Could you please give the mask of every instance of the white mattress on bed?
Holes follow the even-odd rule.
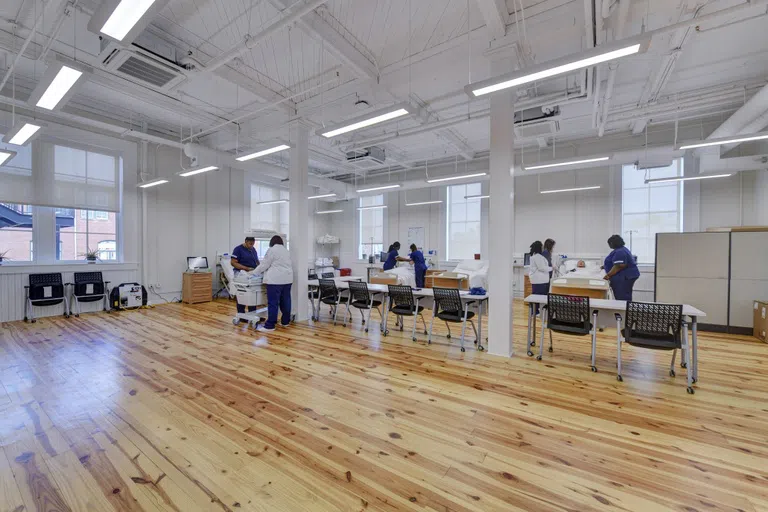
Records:
[[[412,287],[416,287],[415,274],[413,267],[409,265],[410,266],[396,267],[390,270],[383,272],[390,275],[395,275],[397,278],[397,285],[407,285]]]

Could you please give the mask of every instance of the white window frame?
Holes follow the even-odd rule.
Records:
[[[86,250],[91,250],[90,235],[114,235],[114,240],[109,240],[115,242],[116,246],[115,254],[116,260],[103,260],[104,262],[115,263],[121,262],[120,247],[118,229],[119,231],[120,216],[119,212],[115,212],[115,233],[109,233],[93,230],[90,223],[94,221],[98,222],[109,219],[109,212],[93,210],[86,210],[80,209],[80,219],[85,221],[85,231],[81,232],[71,232],[72,237],[85,234],[86,240]],[[85,259],[76,255],[78,259],[70,260],[64,259],[60,260],[56,257],[61,249],[54,247],[54,258],[57,263],[69,264],[79,262]],[[55,214],[56,208],[52,208],[54,228],[55,233]],[[102,219],[102,214],[106,214],[106,219]]]
[[[666,183],[662,186],[668,187],[677,186],[677,209],[661,210],[653,210],[651,207],[651,189],[662,185],[651,183],[638,187],[627,187],[625,184],[625,171],[629,167],[636,167],[633,165],[622,166],[622,214],[621,218],[622,236],[630,250],[633,249],[631,245],[633,234],[629,232],[625,222],[626,216],[646,215],[646,224],[650,226],[650,217],[654,214],[665,214],[676,213],[678,218],[677,223],[678,232],[683,232],[684,206],[684,181],[679,181],[674,184]],[[629,190],[647,190],[648,203],[645,211],[635,212],[626,212],[625,193]],[[680,177],[684,177],[684,160],[683,157],[673,160],[673,165],[677,165],[677,171],[676,176]],[[643,261],[638,258],[638,265],[655,266],[655,249],[649,254],[653,261]],[[663,169],[668,166],[648,168],[649,175],[655,169]],[[654,235],[649,232],[649,235]]]
[[[357,230],[358,248],[357,255],[358,261],[368,261],[363,258],[363,254],[370,256],[373,248],[370,241],[370,237],[365,237],[363,231],[363,212],[370,210],[358,210],[357,221]],[[386,199],[384,194],[376,194],[378,195],[362,196],[358,197],[358,207],[378,205],[386,206]],[[381,215],[381,220],[382,238],[381,242],[373,241],[374,245],[381,245],[383,251],[385,246],[383,238],[385,233],[386,223],[386,216],[385,214],[386,208],[372,209]],[[378,227],[378,223],[374,223],[374,228]],[[374,254],[374,258],[378,258],[378,254]],[[369,201],[364,201],[365,198]]]
[[[446,187],[446,198],[445,237],[446,243],[445,252],[447,261],[462,261],[459,259],[452,257],[450,250],[452,245],[451,234],[451,208],[454,204],[452,200],[451,195],[452,189],[457,189],[463,187],[466,195],[467,187],[477,185],[481,190],[476,194],[482,194],[482,182],[476,183],[469,183],[457,185],[450,185]],[[481,253],[482,249],[483,221],[482,199],[469,199],[464,198],[463,201],[457,201],[455,204],[462,204],[465,205],[477,203],[480,209],[480,216],[478,221],[480,232],[480,238],[479,245],[473,253]],[[468,222],[465,219],[464,223]]]

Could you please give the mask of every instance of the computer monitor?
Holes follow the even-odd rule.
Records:
[[[191,270],[201,270],[209,268],[208,263],[207,257],[187,257],[188,269]]]
[[[530,260],[531,256],[530,253],[526,253],[525,255],[524,253],[524,266],[529,266],[530,264]]]
[[[384,263],[385,262],[387,261],[388,257],[388,253],[386,252],[380,252],[379,256],[380,262]]]

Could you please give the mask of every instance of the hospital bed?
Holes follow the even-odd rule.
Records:
[[[486,260],[462,260],[452,272],[445,272],[438,274],[432,276],[433,287],[444,287],[464,289],[479,288],[488,289],[488,283],[487,279],[489,262]]]
[[[267,296],[266,291],[266,287],[263,283],[263,276],[254,274],[250,272],[235,272],[228,255],[222,255],[219,261],[228,292],[231,297],[236,297],[239,304],[247,306],[263,306],[266,302]],[[254,327],[261,319],[259,313],[265,312],[267,308],[263,307],[252,312],[236,313],[231,321],[236,325],[241,321],[245,321]]]

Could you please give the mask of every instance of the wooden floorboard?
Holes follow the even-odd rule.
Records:
[[[358,315],[349,327],[331,325],[326,307],[321,322],[295,325],[266,335],[231,323],[233,304],[224,300],[194,306],[171,304],[145,310],[1,324],[0,336],[0,511],[365,511],[431,510],[448,511],[768,511],[768,346],[748,337],[700,333],[700,379],[694,396],[685,393],[686,370],[676,367],[677,377],[669,377],[669,354],[624,347],[624,383],[615,377],[615,331],[608,329],[599,335],[597,373],[590,372],[588,340],[555,335],[553,352],[538,361],[525,355],[526,318],[521,303],[515,313],[515,357],[507,359],[476,351],[470,340],[464,353],[441,325],[433,345],[410,340],[410,318],[402,334],[391,320],[389,337],[381,336],[375,314],[369,335],[364,332]]]

